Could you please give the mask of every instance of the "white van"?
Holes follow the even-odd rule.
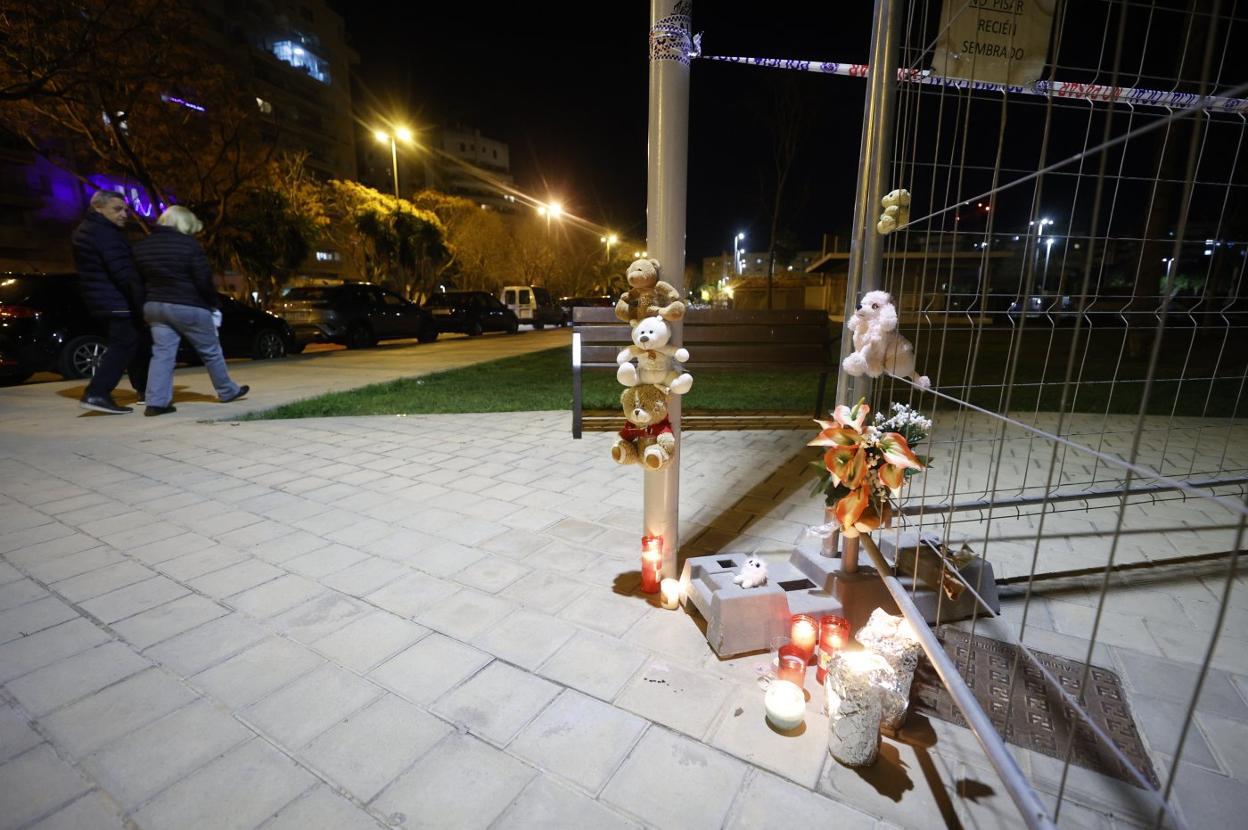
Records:
[[[535,330],[541,330],[545,325],[566,326],[570,321],[570,314],[566,309],[555,302],[545,288],[534,286],[505,286],[501,291],[500,300],[515,313],[521,324],[531,324]]]

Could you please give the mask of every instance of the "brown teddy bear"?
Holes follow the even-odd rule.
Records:
[[[614,308],[617,318],[634,326],[642,319],[657,315],[668,321],[680,320],[685,314],[685,304],[680,301],[678,292],[672,285],[659,279],[659,262],[654,259],[636,259],[628,268],[626,275],[630,288],[622,295]]]
[[[625,389],[622,393],[620,399],[624,414],[629,423],[620,431],[611,451],[613,460],[621,464],[643,463],[649,469],[657,470],[663,468],[674,456],[676,444],[672,426],[667,416],[666,396],[667,390],[654,384],[641,384]]]

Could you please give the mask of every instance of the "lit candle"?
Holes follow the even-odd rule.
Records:
[[[659,592],[662,568],[662,536],[642,536],[641,573],[641,589],[643,593],[653,594]]]
[[[833,658],[828,667],[828,681],[825,686],[829,723],[828,749],[831,755],[843,765],[854,767],[871,765],[876,759],[879,747],[882,714],[881,687],[893,671],[883,659],[873,653],[860,651],[856,652],[842,652]]]
[[[827,678],[827,668],[832,657],[842,649],[848,641],[850,636],[850,622],[843,617],[835,615],[825,615],[820,618],[819,625],[819,647],[817,675],[817,681],[821,687]]]
[[[666,578],[661,581],[660,587],[661,607],[668,610],[672,610],[677,608],[680,602],[680,585],[679,581],[673,578]]]
[[[789,681],[777,680],[769,685],[764,700],[766,719],[779,730],[784,731],[794,729],[803,723],[806,706],[805,696],[802,689]]]
[[[800,688],[804,688],[807,663],[805,655],[799,647],[789,644],[780,647],[778,651],[776,674],[778,679],[793,683]]]
[[[800,648],[805,655],[807,662],[813,656],[816,644],[818,631],[814,618],[809,615],[800,614],[792,616],[790,638],[794,646]]]

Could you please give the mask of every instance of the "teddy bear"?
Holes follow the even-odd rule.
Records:
[[[628,423],[620,432],[611,449],[612,459],[621,464],[643,463],[648,469],[657,470],[667,465],[674,455],[676,448],[676,441],[672,426],[667,416],[666,389],[652,384],[641,384],[624,389],[619,400]]]
[[[911,201],[911,196],[908,190],[902,189],[896,189],[887,194],[881,201],[884,210],[877,224],[877,231],[882,235],[886,235],[909,222],[909,208]]]
[[[669,283],[659,280],[659,262],[654,259],[641,258],[636,260],[629,266],[626,275],[630,288],[622,294],[615,307],[615,314],[617,318],[634,326],[642,319],[657,315],[668,321],[678,321],[684,316],[685,306],[675,288]]]
[[[767,583],[767,573],[766,564],[758,558],[752,556],[747,558],[732,581],[745,589],[757,587]]]
[[[914,349],[911,343],[897,332],[898,316],[888,292],[876,290],[865,293],[858,309],[850,318],[848,326],[853,336],[854,351],[842,361],[842,366],[848,375],[878,377],[885,372],[910,379],[921,388],[930,388],[930,379],[917,373]]]
[[[634,344],[620,351],[617,356],[617,379],[622,385],[630,387],[640,384],[655,384],[667,387],[672,394],[684,395],[690,388],[693,381],[692,377],[675,364],[689,360],[689,352],[682,347],[669,345],[671,331],[666,321],[659,316],[643,318],[630,332]]]

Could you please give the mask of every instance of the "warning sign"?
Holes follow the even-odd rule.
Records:
[[[1042,76],[1046,64],[1055,0],[944,0],[940,33],[931,64],[932,73],[940,76],[1013,85],[1030,84]]]

